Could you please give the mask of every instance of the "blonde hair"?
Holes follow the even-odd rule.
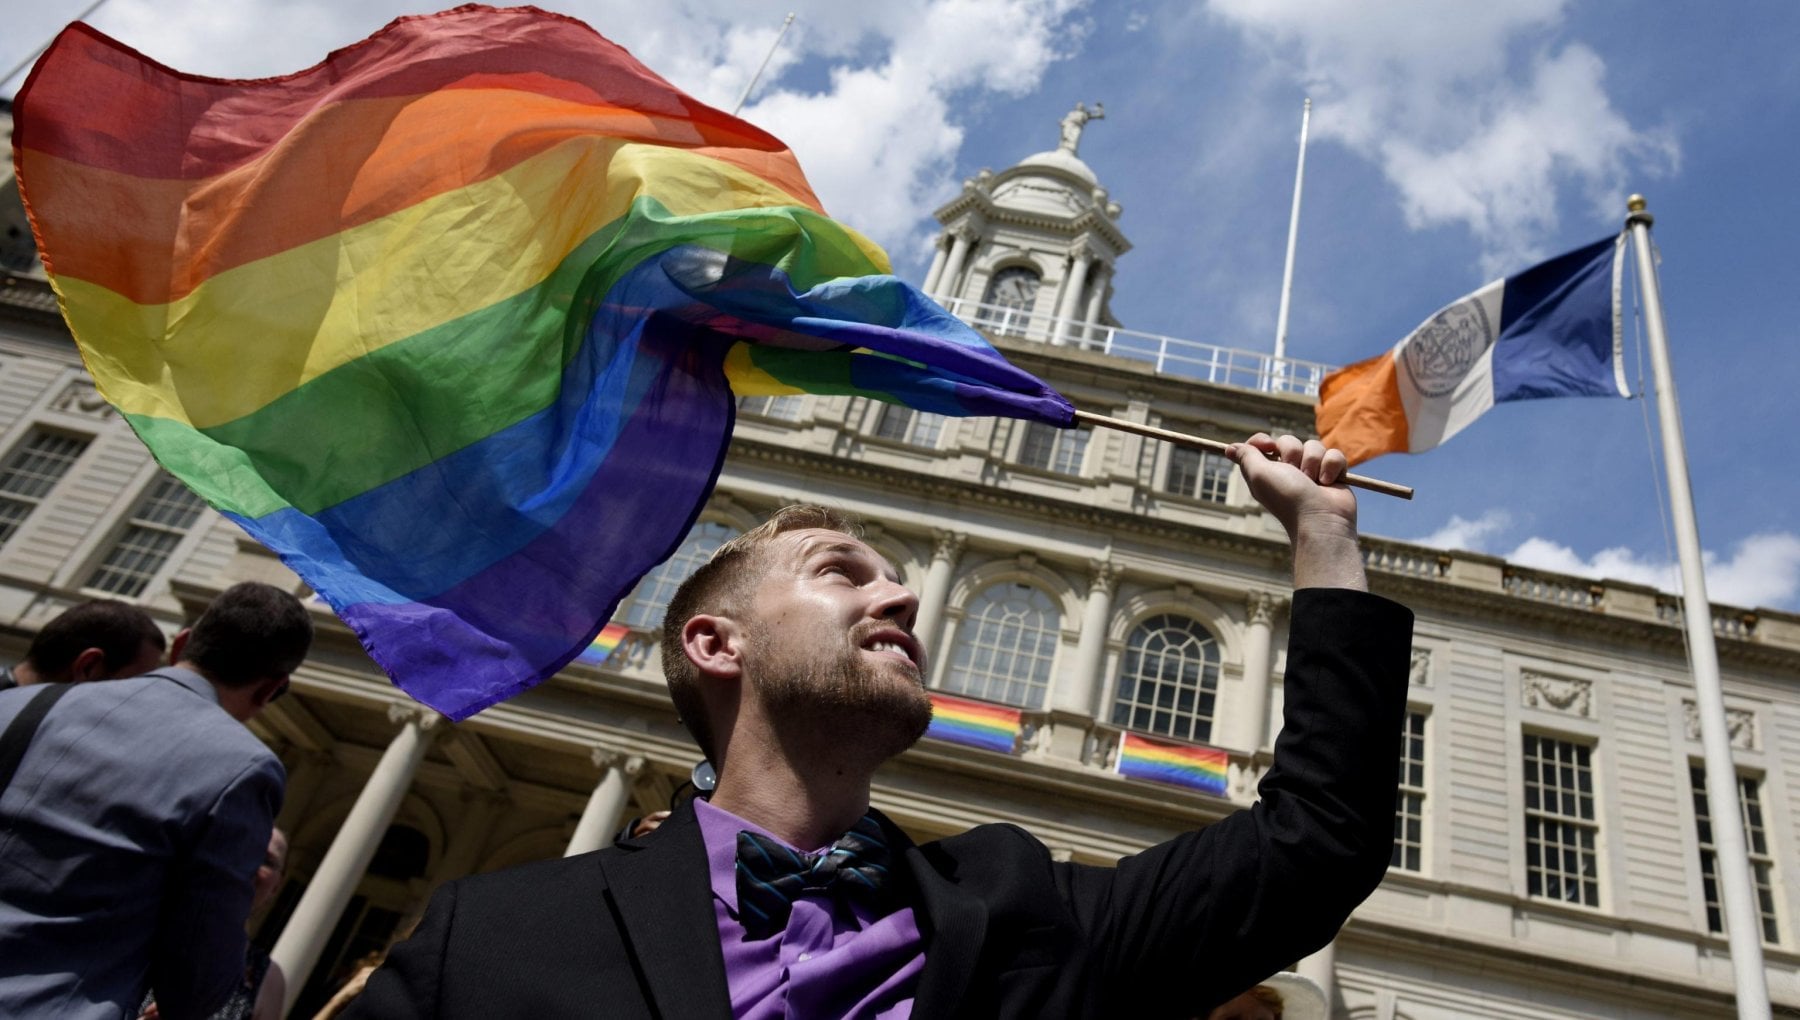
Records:
[[[663,670],[677,713],[707,759],[717,766],[715,738],[699,690],[697,670],[686,654],[682,640],[686,623],[697,615],[728,615],[740,611],[762,574],[764,549],[777,536],[794,530],[819,529],[835,531],[860,539],[863,531],[857,518],[819,504],[797,503],[779,508],[757,527],[726,542],[715,551],[706,564],[684,581],[671,599],[663,617],[661,643]]]

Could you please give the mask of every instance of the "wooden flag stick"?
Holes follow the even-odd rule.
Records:
[[[1230,444],[1085,411],[1075,410],[1076,422],[1096,427],[1104,427],[1166,441],[1181,446],[1225,454]],[[1414,490],[1410,487],[1346,472],[1339,480],[1345,485],[1409,500],[1413,498]],[[1275,454],[1269,454],[1270,459],[1276,459]]]

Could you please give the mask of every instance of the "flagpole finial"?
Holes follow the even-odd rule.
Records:
[[[1647,201],[1643,195],[1639,194],[1633,194],[1628,197],[1627,203],[1629,212],[1636,213],[1645,211],[1647,207]]]
[[[1633,194],[1628,197],[1627,203],[1628,209],[1627,224],[1641,222],[1648,226],[1653,225],[1655,216],[1647,211],[1647,201],[1642,194]]]

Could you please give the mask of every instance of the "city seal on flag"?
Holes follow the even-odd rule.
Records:
[[[1494,341],[1494,331],[1482,302],[1472,297],[1457,302],[1443,309],[1421,328],[1404,347],[1403,360],[1408,375],[1417,391],[1424,396],[1434,398],[1448,396],[1467,375]]]

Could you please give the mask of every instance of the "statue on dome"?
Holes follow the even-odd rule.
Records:
[[[1060,121],[1061,136],[1058,148],[1073,155],[1077,155],[1080,138],[1086,124],[1091,120],[1105,119],[1103,103],[1096,102],[1092,111],[1088,110],[1083,103],[1078,102],[1073,110]]]

